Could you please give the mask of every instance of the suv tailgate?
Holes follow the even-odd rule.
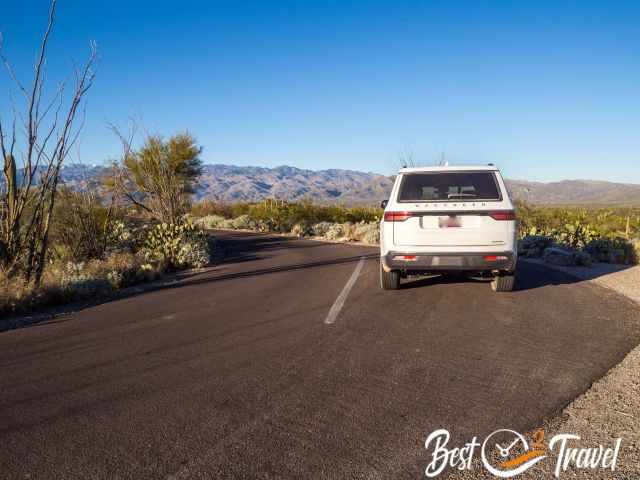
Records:
[[[511,234],[509,222],[499,221],[493,219],[488,212],[471,211],[445,212],[411,212],[411,216],[402,222],[393,222],[394,244],[400,246],[445,246],[449,247],[462,246],[492,246],[505,245]]]

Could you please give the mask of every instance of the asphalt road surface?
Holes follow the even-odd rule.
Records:
[[[259,235],[220,233],[221,243],[227,254],[225,263],[166,288],[103,304],[55,320],[0,334],[0,477],[41,479],[253,478],[422,478],[429,458],[423,442],[431,431],[446,427],[461,443],[499,428],[532,429],[584,391],[640,341],[636,310],[632,303],[614,293],[533,264],[520,264],[517,292],[495,294],[487,283],[439,277],[406,281],[400,291],[379,290],[376,249]]]

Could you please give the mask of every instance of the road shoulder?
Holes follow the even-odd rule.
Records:
[[[581,436],[579,447],[592,447],[612,445],[618,437],[622,442],[618,463],[615,471],[598,471],[598,478],[605,480],[617,480],[637,477],[640,472],[640,346],[637,346],[617,365],[610,370],[605,376],[593,383],[587,391],[575,399],[556,416],[545,420],[542,426],[547,440],[560,433],[569,433]],[[563,267],[543,265],[562,271],[584,281],[593,283],[615,291],[640,305],[640,266],[625,268],[618,266],[603,264],[592,269],[581,267]],[[557,447],[549,455],[549,461],[539,463],[517,478],[532,480],[544,478],[555,478],[553,474],[557,458]],[[479,462],[471,471],[455,472],[450,475],[450,479],[490,479],[495,478],[484,471]],[[592,479],[594,474],[594,470],[578,470],[570,466],[566,472],[562,472],[561,478],[582,479]],[[535,261],[531,263],[543,263]]]

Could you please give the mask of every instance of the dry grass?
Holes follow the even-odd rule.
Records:
[[[0,272],[0,316],[28,313],[41,308],[55,306],[74,301],[104,297],[121,288],[138,283],[148,282],[158,278],[163,270],[163,265],[146,263],[141,256],[128,253],[113,253],[103,260],[94,260],[84,263],[75,263],[71,262],[52,264],[45,271],[41,286],[36,289],[32,283],[25,282],[22,278],[9,278]]]

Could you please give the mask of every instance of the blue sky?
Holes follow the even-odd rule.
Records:
[[[205,162],[271,166],[286,164],[306,168],[349,168],[390,174],[396,170],[400,152],[411,151],[417,163],[432,164],[443,154],[453,163],[496,162],[508,177],[543,181],[570,178],[585,178],[640,183],[640,2],[542,1],[533,2],[493,1],[358,2],[342,1],[134,1],[60,1],[49,59],[49,78],[62,79],[74,61],[83,60],[89,39],[98,42],[101,59],[95,86],[90,93],[80,155],[85,163],[101,163],[118,153],[118,143],[105,126],[111,122],[125,127],[129,117],[136,116],[148,131],[169,135],[187,129],[200,140]],[[5,36],[5,50],[24,79],[29,75],[38,38],[46,20],[48,2],[3,0],[0,27]],[[6,113],[7,75],[0,76],[1,111]]]

